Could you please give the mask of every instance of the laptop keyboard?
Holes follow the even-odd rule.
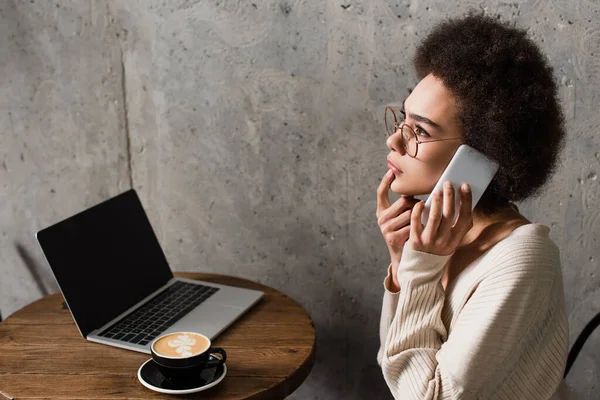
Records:
[[[154,339],[193,309],[217,292],[219,288],[211,287],[179,281],[175,283],[114,325],[102,332],[99,336],[141,345],[145,345]]]

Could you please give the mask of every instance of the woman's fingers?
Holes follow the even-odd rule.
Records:
[[[381,225],[391,219],[401,214],[407,210],[412,208],[419,201],[411,196],[403,195],[393,203],[385,210],[379,215],[379,219],[378,223]]]
[[[460,192],[460,198],[461,202],[459,214],[457,221],[453,229],[455,231],[454,235],[461,238],[471,229],[473,225],[472,210],[472,194],[470,188],[468,184],[462,184]]]
[[[398,230],[407,225],[411,222],[411,209],[408,209],[399,215],[391,219],[384,223],[381,227],[382,232],[384,233]]]
[[[430,204],[430,208],[429,217],[427,221],[427,224],[423,231],[424,239],[427,240],[435,238],[442,219],[442,208],[443,196],[442,191],[436,190],[432,195],[432,200]]]
[[[444,187],[444,196],[440,190],[432,194],[431,208],[427,225],[423,228],[421,221],[424,203],[420,202],[413,208],[411,218],[411,227],[409,243],[412,249],[429,253],[441,255],[448,255],[453,253],[464,236],[473,227],[472,210],[472,196],[470,190],[460,189],[460,210],[456,211],[454,189],[450,187]],[[455,225],[451,227],[455,212],[459,214]],[[463,187],[468,188],[468,184]]]
[[[392,171],[388,170],[382,179],[379,186],[377,190],[377,208],[376,215],[378,219],[382,212],[386,209],[390,207],[389,194],[389,189],[391,184],[394,179],[394,175]]]
[[[410,234],[410,229],[411,231],[410,225],[406,225],[400,229],[395,231],[384,234],[385,241],[388,246],[399,247],[403,246],[409,238]]]
[[[413,207],[411,214],[410,231],[410,237],[416,241],[420,241],[421,236],[423,232],[423,226],[421,222],[422,215],[424,207],[424,203],[425,202],[421,201]]]
[[[403,195],[393,203],[386,209],[379,212],[378,217],[378,224],[381,228],[389,221],[402,214],[407,210],[412,209],[417,202],[418,204],[418,200],[411,196]]]
[[[442,218],[438,232],[442,235],[450,231],[454,221],[455,207],[455,191],[451,181],[446,181],[443,186],[443,199],[442,214]]]

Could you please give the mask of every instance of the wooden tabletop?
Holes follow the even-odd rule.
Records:
[[[43,298],[21,309],[0,323],[0,399],[33,399],[38,398],[67,399],[111,399],[174,398],[181,397],[156,393],[146,388],[138,381],[137,372],[140,365],[149,359],[150,355],[90,342],[82,338],[69,311],[62,307],[63,297],[58,293]],[[315,329],[310,317],[302,307],[285,295],[269,287],[247,280],[221,275],[194,273],[176,273],[177,276],[264,291],[266,295],[254,307],[212,341],[214,346],[223,347],[227,352],[227,375],[223,381],[211,389],[184,397],[208,399],[283,399],[301,385],[309,374],[315,360]]]

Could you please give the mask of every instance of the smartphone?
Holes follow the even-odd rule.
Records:
[[[435,191],[443,189],[443,183],[447,181],[451,181],[455,191],[455,211],[453,225],[458,217],[460,206],[460,186],[465,183],[470,184],[472,196],[472,207],[474,208],[498,170],[498,164],[480,152],[469,146],[464,144],[459,146],[453,157],[439,179],[432,192],[426,200],[422,215],[422,224],[426,225],[431,207],[432,195]]]

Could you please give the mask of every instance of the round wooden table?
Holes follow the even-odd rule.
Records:
[[[62,307],[63,297],[58,293],[43,298],[21,309],[0,323],[0,398],[105,399],[130,399],[179,397],[154,392],[142,386],[137,377],[137,370],[151,355],[89,342],[82,338],[69,311]],[[267,286],[243,279],[221,275],[198,273],[176,273],[177,276],[264,291],[265,295],[257,304],[216,338],[212,343],[227,350],[227,376],[216,387],[184,397],[208,399],[283,399],[300,386],[310,373],[315,357],[315,329],[310,317],[302,307],[285,295]]]

